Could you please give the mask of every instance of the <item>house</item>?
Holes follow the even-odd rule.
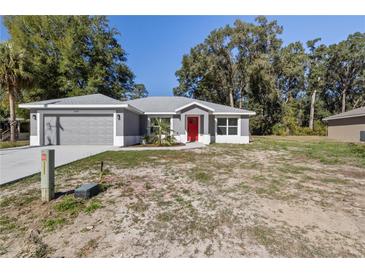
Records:
[[[256,114],[254,112],[184,97],[149,97],[126,101],[121,101],[99,94],[72,97],[21,104],[18,107],[30,109],[30,144],[34,146],[39,145],[102,145],[127,146],[139,143],[142,137],[149,134],[153,131],[152,122],[154,118],[163,118],[169,123],[172,134],[180,142],[200,142],[206,144],[215,143],[238,143],[242,144],[249,143],[249,117]]]
[[[16,140],[28,140],[29,138],[29,120],[22,118],[17,117],[19,118],[16,118],[16,129],[15,134]],[[0,141],[5,141],[10,140],[10,126],[11,122],[10,118],[6,118],[5,120],[1,121],[0,122]]]
[[[346,141],[350,141],[354,142],[365,141],[365,107],[354,109],[350,111],[345,112],[322,119],[328,123],[328,137],[331,138]]]

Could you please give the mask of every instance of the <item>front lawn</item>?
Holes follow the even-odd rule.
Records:
[[[47,204],[42,204],[39,199],[39,174],[14,184],[0,187],[0,255],[4,257],[212,257],[365,257],[365,145],[332,142],[323,137],[254,137],[254,142],[249,145],[232,145],[214,144],[205,148],[186,151],[110,151],[58,168],[56,172],[57,191],[68,192],[83,183],[102,181],[104,192],[87,201],[78,200],[69,195],[64,195]],[[104,173],[100,176],[100,161],[104,162]]]
[[[0,141],[0,149],[4,148],[19,147],[23,146],[27,146],[29,145],[29,141],[27,140],[23,140],[25,141],[18,141],[14,142],[8,141]]]

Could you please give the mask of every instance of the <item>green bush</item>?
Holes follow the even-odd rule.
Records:
[[[297,136],[306,136],[310,135],[321,136],[325,136],[327,133],[326,125],[320,121],[315,121],[313,130],[312,130],[308,127],[300,127],[296,125],[291,124],[289,125],[285,125],[281,123],[274,125],[272,129],[272,133],[273,135],[284,136],[292,135]]]
[[[326,136],[327,134],[327,128],[326,123],[325,125],[322,121],[318,121],[318,120],[314,122],[314,129],[315,135]]]
[[[283,136],[287,136],[288,134],[288,132],[285,126],[284,125],[279,123],[280,124],[275,124],[272,129],[272,134],[274,135]]]

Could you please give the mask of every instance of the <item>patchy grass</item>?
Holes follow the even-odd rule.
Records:
[[[49,218],[44,220],[43,223],[43,228],[47,230],[45,231],[51,232],[57,229],[57,228],[61,228],[62,226],[66,224],[66,219],[64,218],[59,217],[57,218]]]
[[[85,213],[90,214],[94,213],[96,210],[102,208],[102,206],[101,202],[97,200],[94,200],[92,201],[88,204],[84,210]]]
[[[5,234],[11,232],[16,229],[17,225],[16,224],[16,219],[14,218],[10,218],[6,216],[0,216],[0,232],[1,234]]]
[[[201,168],[195,167],[196,168],[192,168],[189,173],[189,177],[193,180],[195,180],[204,183],[208,183],[213,181],[214,179],[212,175],[205,170]]]
[[[89,200],[80,200],[71,195],[63,196],[49,203],[42,203],[39,198],[39,176],[30,177],[13,184],[1,187],[0,256],[37,257],[225,257],[365,257],[365,233],[360,229],[365,210],[363,201],[365,180],[364,145],[333,142],[322,138],[254,137],[254,142],[248,145],[213,144],[203,149],[183,151],[110,151],[72,163],[56,169],[57,191],[66,192],[87,181],[100,179],[100,162],[104,161],[103,192]],[[39,239],[28,249],[28,234],[34,230],[39,232]]]
[[[31,190],[26,192],[21,195],[13,195],[5,197],[0,200],[0,208],[5,208],[11,206],[9,205],[20,207],[25,206],[31,203],[35,200],[40,197],[40,190],[34,189]]]
[[[319,160],[321,163],[330,165],[346,163],[349,161],[357,166],[365,167],[365,144],[337,142],[326,139],[326,137],[314,139],[309,138],[310,141],[303,139],[297,139],[282,137],[256,137],[254,143],[250,146],[249,150],[257,150],[255,149],[264,150],[289,151],[294,156],[304,157],[308,159]]]
[[[77,252],[76,256],[79,257],[88,257],[86,256],[98,247],[98,239],[91,239]]]
[[[59,213],[67,213],[71,215],[75,215],[79,213],[85,207],[84,202],[84,200],[78,199],[71,195],[67,195],[69,196],[64,197],[61,201],[55,204],[54,209]]]
[[[0,141],[0,149],[6,148],[19,147],[23,146],[27,146],[29,145],[29,141],[18,141],[14,142],[8,141]]]

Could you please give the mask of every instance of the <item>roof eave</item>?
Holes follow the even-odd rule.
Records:
[[[175,109],[175,112],[179,112],[186,108],[187,108],[194,105],[199,106],[203,108],[212,112],[216,111],[214,109],[207,106],[201,103],[197,102],[192,102]]]
[[[40,108],[45,109],[51,109],[49,108],[55,109],[74,108],[125,108],[130,106],[127,104],[55,104],[57,105],[49,104],[36,104],[38,105],[32,104],[19,104],[19,108],[32,109]]]
[[[249,111],[251,112],[213,112],[214,115],[246,115],[251,116],[256,115],[256,113],[254,112]]]
[[[343,119],[356,117],[360,117],[365,116],[365,113],[361,114],[353,115],[338,117],[334,117],[332,116],[324,118],[321,120],[326,121],[334,120]]]
[[[144,112],[145,115],[175,115],[178,113],[174,112],[165,112],[157,111],[155,112]]]

